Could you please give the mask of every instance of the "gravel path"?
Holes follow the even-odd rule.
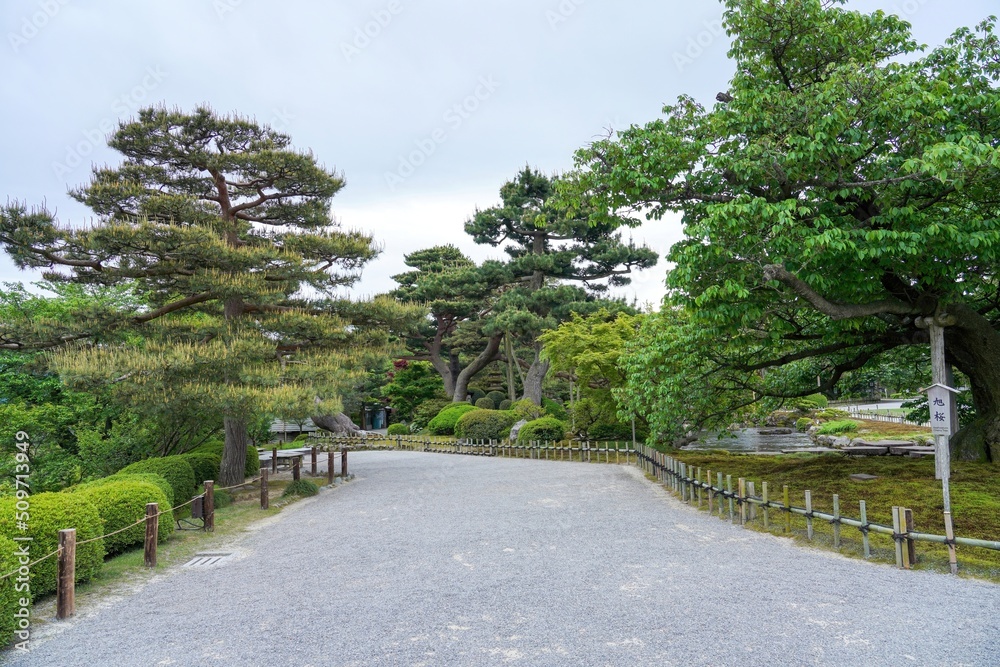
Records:
[[[938,574],[907,572],[794,546],[789,541],[740,529],[680,504],[632,468],[414,453],[352,453],[354,482],[286,510],[274,521],[234,543],[235,557],[209,569],[181,569],[154,579],[141,592],[77,621],[27,655],[4,654],[8,665],[123,667],[134,665],[216,666],[489,665],[950,665],[1000,665],[1000,587]]]

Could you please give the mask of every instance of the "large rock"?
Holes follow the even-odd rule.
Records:
[[[524,425],[528,423],[527,420],[522,420],[512,425],[510,433],[510,441],[515,442],[517,439],[518,434],[520,430]]]
[[[833,446],[839,448],[848,446],[852,444],[851,438],[846,436],[841,436],[834,439]]]

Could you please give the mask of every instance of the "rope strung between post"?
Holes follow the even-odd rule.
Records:
[[[30,568],[35,565],[61,553],[63,547],[58,547],[57,549],[49,554],[29,563],[26,565],[20,566],[16,569],[4,575],[0,576],[0,582],[20,572],[22,567]]]

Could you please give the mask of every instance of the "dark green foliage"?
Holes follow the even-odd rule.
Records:
[[[101,536],[105,533],[100,515],[93,503],[80,495],[72,493],[41,493],[32,495],[30,501],[30,518],[27,532],[18,530],[16,526],[16,500],[12,497],[0,498],[0,535],[12,538],[16,536],[32,538],[31,549],[33,556],[38,557],[54,552],[58,547],[58,530],[75,528],[77,543]],[[86,581],[96,574],[102,565],[105,551],[103,538],[90,543],[76,546],[76,581]],[[30,579],[32,596],[36,598],[56,590],[57,572],[57,559],[53,557],[34,565],[31,570]]]
[[[518,444],[525,444],[533,441],[550,442],[556,442],[561,441],[565,438],[566,430],[566,424],[552,417],[543,417],[527,423],[519,429],[517,440]]]
[[[834,435],[847,433],[856,431],[859,426],[858,422],[851,420],[840,420],[827,422],[821,425],[817,432],[820,435]]]
[[[246,459],[244,475],[248,478],[256,476],[259,472],[260,468],[259,457],[256,447],[248,444],[246,452]],[[223,441],[213,440],[198,447],[190,453],[207,453],[221,457],[224,449]],[[305,443],[307,440],[304,434],[296,438],[295,442]],[[303,438],[300,442],[299,437]]]
[[[813,420],[808,418],[804,417],[797,420],[795,426],[798,431],[803,432],[807,431],[813,424]]]
[[[221,462],[221,456],[205,452],[193,452],[180,456],[191,466],[195,476],[195,484],[201,484],[207,480],[217,480],[219,474]]]
[[[486,398],[488,398],[493,401],[495,405],[499,405],[503,401],[507,399],[507,395],[503,392],[499,391],[491,391],[486,394]]]
[[[7,646],[13,639],[15,630],[19,629],[19,619],[14,615],[21,610],[20,599],[29,600],[24,592],[19,593],[16,589],[17,581],[16,575],[0,581],[0,647]],[[5,536],[0,536],[0,574],[5,574],[19,568],[20,564],[15,555],[17,547],[14,541]]]
[[[314,483],[305,479],[291,482],[285,489],[283,493],[283,497],[288,496],[297,495],[305,497],[317,495],[319,491],[319,487]]]
[[[476,409],[475,407],[467,403],[453,403],[441,411],[427,426],[433,435],[453,435],[455,427],[460,417],[466,413]]]
[[[233,503],[233,497],[229,491],[219,489],[221,490],[215,490],[213,494],[215,509],[220,509],[228,506]]]
[[[433,399],[424,402],[414,410],[412,424],[417,431],[422,430],[428,426],[429,422],[441,412],[445,408],[454,404],[450,401],[445,399]]]
[[[160,488],[150,482],[122,479],[105,481],[100,484],[89,485],[72,493],[92,502],[97,509],[103,523],[103,532],[110,536],[104,539],[106,553],[110,555],[123,551],[132,546],[143,543],[145,538],[145,524],[141,523],[114,535],[110,534],[145,518],[147,503],[157,503],[162,514],[158,523],[158,541],[163,542],[174,532],[174,522],[170,512],[170,501]]]
[[[393,370],[389,372],[390,382],[380,389],[382,397],[388,399],[398,418],[405,421],[411,420],[415,409],[423,403],[431,399],[446,399],[444,384],[441,377],[429,362],[415,362],[397,361]]]
[[[394,423],[389,426],[387,430],[387,434],[391,436],[402,435],[411,435],[411,430],[407,424],[399,423]]]
[[[244,472],[245,478],[252,478],[258,475],[260,468],[260,464],[259,455],[255,447],[249,444],[246,448],[246,453],[245,470]]]
[[[153,473],[117,473],[117,474],[73,487],[66,490],[71,492],[81,490],[113,480],[136,481],[150,483],[158,487],[165,495],[169,503],[169,507],[174,507],[174,503],[173,488],[167,480],[161,475]]]
[[[472,440],[497,440],[506,439],[509,435],[511,427],[519,420],[518,416],[511,411],[501,411],[489,409],[475,409],[462,415],[456,423],[454,433],[457,437]]]
[[[480,409],[489,410],[496,410],[496,405],[492,399],[485,397],[478,399],[475,403],[475,407]]]
[[[593,440],[608,441],[630,441],[632,438],[632,427],[631,423],[619,422],[609,422],[599,422],[590,426],[587,431],[588,438]],[[638,442],[645,441],[649,434],[648,429],[642,423],[636,422],[636,438]]]
[[[476,388],[477,389],[469,389],[469,402],[475,405],[477,401],[478,401],[486,397],[485,392],[480,389]]]
[[[546,414],[555,418],[561,421],[565,421],[569,418],[567,412],[563,405],[551,399],[543,398],[542,402],[542,406]]]
[[[513,404],[513,402],[508,399],[503,399],[505,400],[500,401],[498,405],[498,409],[503,411],[504,410],[510,410]]]
[[[194,471],[188,461],[179,456],[148,459],[130,465],[123,469],[120,473],[153,473],[162,476],[170,485],[173,490],[173,497],[175,505],[185,503],[194,496],[196,487]],[[177,519],[190,514],[190,506],[188,505],[176,512]]]
[[[513,403],[509,409],[516,413],[519,420],[524,420],[531,421],[540,418],[545,415],[544,409],[529,399],[521,399]]]

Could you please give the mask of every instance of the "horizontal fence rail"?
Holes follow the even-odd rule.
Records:
[[[904,416],[892,414],[875,410],[868,410],[848,409],[847,412],[851,418],[873,421],[927,427],[932,425],[928,422],[919,422],[908,420]]]

